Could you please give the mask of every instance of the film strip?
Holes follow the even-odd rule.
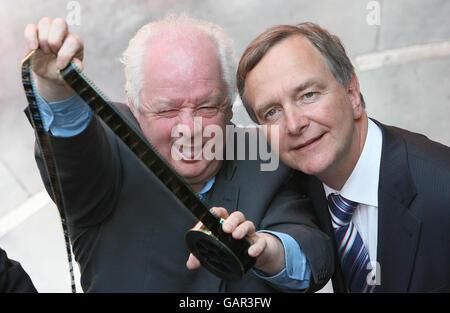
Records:
[[[246,272],[254,265],[255,259],[249,256],[247,251],[251,244],[246,239],[236,240],[229,234],[222,232],[221,219],[212,214],[204,203],[178,173],[159,155],[157,151],[111,103],[96,86],[81,73],[72,62],[65,69],[61,70],[61,75],[68,84],[90,107],[93,111],[116,135],[130,149],[146,168],[154,174],[171,192],[199,221],[197,225],[186,233],[186,243],[189,249],[199,260],[204,267],[217,276],[225,280],[234,281],[241,279]],[[41,146],[52,155],[47,132],[43,131],[42,123],[32,87],[31,66],[33,51],[24,58],[22,65],[22,77],[33,120],[38,122],[33,124],[37,133],[38,138],[42,137]],[[57,171],[56,166],[49,165],[46,170],[54,171],[48,176],[55,176],[56,192],[60,194],[60,185],[57,179]],[[62,196],[58,195],[61,200],[61,208],[57,203],[63,222],[63,228],[65,223],[65,217]],[[52,156],[44,155],[45,162],[55,164]]]
[[[22,62],[21,71],[22,81],[26,97],[29,104],[30,116],[30,120],[35,131],[37,140],[36,140],[44,160],[44,165],[49,178],[52,195],[59,212],[62,224],[66,250],[69,265],[71,289],[72,293],[76,293],[75,279],[74,274],[70,237],[66,221],[66,214],[60,181],[57,174],[56,165],[48,132],[45,131],[39,109],[37,105],[36,99],[33,88],[33,83],[31,67],[32,56],[35,50],[33,50],[25,56]]]

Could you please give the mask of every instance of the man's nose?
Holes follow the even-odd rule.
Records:
[[[178,117],[179,121],[178,124],[181,125],[186,128],[189,129],[191,136],[193,137],[197,135],[201,135],[202,129],[202,121],[201,117],[198,117],[194,116],[193,111],[189,110],[182,110],[181,112],[180,110]]]
[[[285,108],[285,112],[286,128],[289,134],[294,135],[299,135],[309,124],[309,120],[305,115],[302,109],[294,105],[287,105]]]

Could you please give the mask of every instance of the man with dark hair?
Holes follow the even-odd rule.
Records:
[[[314,23],[303,23],[296,26],[284,25],[270,28],[253,40],[240,60],[237,76],[238,89],[244,104],[252,119],[261,125],[279,125],[279,137],[274,139],[268,127],[267,138],[269,142],[277,139],[281,160],[289,166],[310,175],[307,183],[322,229],[334,239],[336,258],[333,285],[335,292],[404,292],[450,291],[450,210],[450,149],[421,135],[383,124],[367,116],[357,77],[339,39]]]

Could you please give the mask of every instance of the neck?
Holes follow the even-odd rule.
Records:
[[[320,175],[316,175],[320,180],[328,186],[336,190],[341,190],[344,185],[352,173],[360,157],[363,150],[367,135],[368,125],[368,117],[364,111],[363,114],[355,123],[353,134],[349,147],[342,155],[337,157],[334,165],[329,167],[329,169]]]
[[[185,181],[189,184],[193,191],[198,194],[210,180],[214,178],[217,174],[221,168],[223,163],[223,160],[215,159],[208,164],[207,168],[202,171],[201,175],[194,177],[184,177]]]
[[[198,183],[190,184],[190,185],[194,192],[197,194],[201,191],[206,184],[206,182],[200,182],[202,183]]]

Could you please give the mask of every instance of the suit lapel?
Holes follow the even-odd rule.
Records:
[[[381,285],[376,287],[377,292],[390,292],[394,291],[407,292],[414,263],[420,234],[421,222],[408,210],[416,195],[416,190],[410,174],[406,145],[403,139],[392,129],[374,120],[382,130],[383,138],[382,155],[381,160],[378,199],[378,234],[377,257],[379,264],[379,278]]]
[[[324,189],[322,184],[316,177],[312,176],[308,176],[307,185],[307,190],[314,204],[315,212],[320,223],[321,229],[327,233],[328,235],[333,234],[330,215],[328,209],[328,204],[325,195]]]
[[[218,206],[226,208],[229,213],[236,211],[238,207],[239,193],[239,186],[231,180],[234,174],[236,169],[236,165],[234,161],[225,161],[221,169],[216,176],[215,182],[211,192],[208,193],[206,197],[206,201],[209,205],[214,206]]]

